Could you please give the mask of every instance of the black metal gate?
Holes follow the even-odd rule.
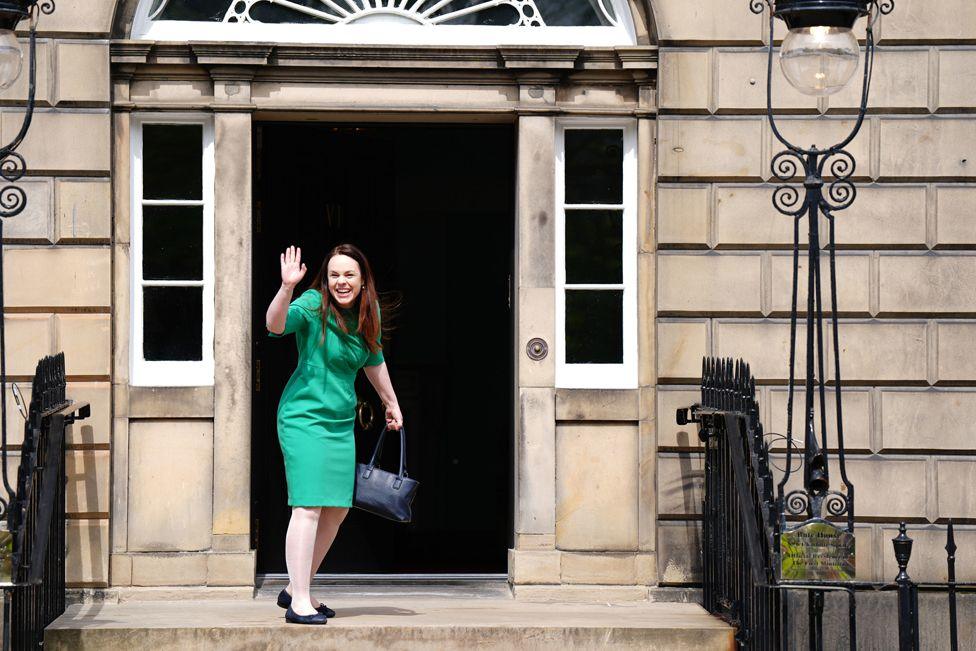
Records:
[[[24,427],[24,437],[15,489],[9,483],[6,470],[7,450],[5,439],[3,449],[3,480],[8,498],[0,502],[5,511],[7,528],[0,538],[3,546],[0,562],[0,580],[4,588],[3,649],[30,649],[42,646],[44,628],[65,611],[65,429],[76,420],[87,418],[91,414],[88,403],[74,403],[65,398],[66,385],[64,355],[60,353],[38,361],[33,381],[31,399]]]

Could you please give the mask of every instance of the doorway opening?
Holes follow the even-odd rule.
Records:
[[[276,426],[277,402],[298,358],[293,338],[267,338],[264,311],[280,285],[279,255],[289,244],[299,245],[309,273],[293,295],[297,298],[308,286],[330,248],[345,241],[358,245],[368,256],[380,290],[400,303],[388,320],[393,328],[383,348],[407,430],[407,468],[420,483],[411,524],[398,524],[352,509],[320,571],[329,574],[487,574],[507,572],[507,549],[512,546],[513,400],[513,322],[511,305],[515,220],[515,134],[513,125],[342,124],[257,123],[254,135],[253,307],[252,472],[252,544],[257,550],[257,574],[285,573],[284,540],[290,512]],[[384,421],[381,403],[362,373],[356,391],[364,404],[356,423],[357,461],[367,462]],[[400,456],[396,436],[385,445],[382,467],[395,470]]]

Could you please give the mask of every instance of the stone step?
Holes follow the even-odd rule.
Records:
[[[589,604],[570,603],[527,603],[499,593],[451,594],[442,590],[384,590],[317,592],[338,614],[326,626],[305,626],[286,623],[272,596],[261,590],[253,600],[124,601],[119,603],[86,603],[73,605],[45,631],[45,648],[61,650],[123,650],[256,649],[428,650],[477,649],[481,650],[628,649],[682,651],[727,650],[733,648],[733,630],[695,604],[683,603],[630,602]]]

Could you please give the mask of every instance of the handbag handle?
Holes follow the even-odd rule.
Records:
[[[384,425],[379,437],[371,458],[367,466],[365,476],[368,476],[377,463],[377,459],[381,457],[384,442],[388,427]],[[405,452],[405,429],[402,424],[399,429],[400,439],[400,460],[398,476],[401,478],[409,477],[406,467]]]

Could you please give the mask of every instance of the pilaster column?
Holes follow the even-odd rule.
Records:
[[[250,102],[251,71],[244,68],[217,67],[211,72],[215,88],[215,342],[213,534],[215,551],[246,551],[249,547],[250,514],[251,374],[252,308],[251,291],[252,151],[252,118]]]
[[[516,434],[516,551],[510,560],[510,574],[515,583],[528,581],[558,582],[558,554],[555,550],[555,401],[554,388],[555,300],[554,279],[555,213],[554,171],[555,149],[555,77],[548,73],[531,73],[520,77],[517,162],[516,307],[517,338],[515,354],[518,384]],[[549,352],[544,356],[529,353],[530,341],[539,340]]]

